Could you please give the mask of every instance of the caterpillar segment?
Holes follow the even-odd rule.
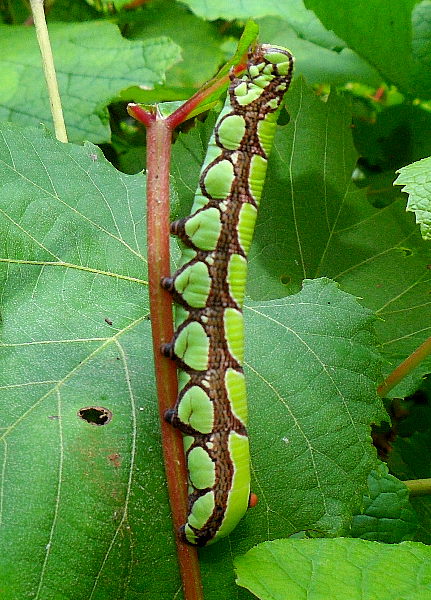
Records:
[[[183,541],[199,546],[213,543],[231,532],[247,510],[250,494],[250,474],[246,390],[243,370],[244,332],[242,309],[246,284],[247,260],[280,106],[292,78],[293,58],[287,49],[279,46],[259,45],[249,53],[248,67],[244,75],[238,78],[232,76],[226,103],[219,116],[207,152],[190,216],[172,223],[170,231],[183,241],[181,265],[173,275],[162,280],[162,286],[171,292],[176,303],[175,332],[172,341],[162,347],[162,353],[176,361],[179,371],[179,393],[175,406],[166,413],[166,420],[183,433],[189,480],[188,517],[180,532]]]

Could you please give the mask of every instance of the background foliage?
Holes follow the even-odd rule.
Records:
[[[384,407],[376,392],[377,383],[431,334],[429,175],[431,1],[280,0],[151,2],[50,0],[47,13],[70,144],[54,141],[39,55],[26,1],[8,0],[0,4],[0,81],[2,92],[0,111],[0,524],[0,596],[5,599],[167,599],[181,596],[164,478],[152,363],[146,274],[145,205],[145,131],[126,115],[126,101],[146,103],[188,99],[233,54],[246,18],[259,24],[261,41],[287,45],[296,57],[295,76],[277,132],[252,250],[246,307],[246,372],[249,388],[254,489],[261,500],[228,539],[200,552],[206,598],[230,599],[273,598],[250,582],[257,565],[265,565],[258,582],[275,581],[274,563],[297,566],[289,570],[293,595],[312,593],[314,583],[305,576],[309,568],[319,573],[319,590],[328,588],[325,561],[338,566],[340,589],[364,598],[363,582],[390,579],[396,593],[419,599],[430,593],[426,570],[431,533],[429,496],[410,498],[402,479],[430,478],[430,359],[394,389]],[[185,124],[174,140],[172,170],[172,215],[188,214],[214,117],[211,113],[205,121]],[[260,542],[293,536],[364,538],[337,540],[294,540],[236,562],[242,589],[234,584],[233,559]],[[109,408],[113,418],[99,427],[78,417],[80,409],[91,406]],[[362,569],[361,581],[350,576],[353,563]],[[366,565],[377,559],[383,565],[378,573]],[[371,426],[373,436],[386,467],[371,444]],[[173,266],[179,256],[173,247]]]

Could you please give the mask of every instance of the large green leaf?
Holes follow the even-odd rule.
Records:
[[[429,97],[431,93],[431,73],[429,61],[430,32],[428,26],[431,9],[428,1],[418,3],[417,0],[393,0],[389,3],[377,0],[305,0],[305,5],[314,11],[318,17],[328,29],[332,30],[339,36],[356,52],[379,71],[385,80],[398,86],[404,93]]]
[[[260,38],[288,47],[295,57],[295,67],[294,76],[303,75],[308,83],[328,83],[334,85],[344,85],[352,81],[362,82],[368,85],[377,87],[381,81],[381,77],[372,66],[351,49],[346,47],[343,41],[331,40],[329,34],[316,19],[312,20],[313,26],[317,23],[319,27],[310,27],[308,15],[313,13],[304,9],[297,15],[302,19],[292,19],[290,14],[283,14],[284,18],[276,17],[267,17],[258,21],[260,28]]]
[[[121,16],[121,23],[123,27],[127,24],[125,30],[129,39],[140,39],[144,40],[167,35],[181,47],[181,61],[170,69],[166,77],[165,87],[195,88],[209,80],[217,71],[225,57],[220,48],[223,39],[215,25],[207,22],[190,13],[184,5],[177,3],[153,2],[144,7],[141,13],[124,12]],[[195,59],[198,51],[200,60]],[[189,34],[193,30],[193,37]]]
[[[348,532],[352,516],[358,511],[367,484],[368,468],[377,464],[375,451],[370,442],[370,423],[379,421],[385,415],[375,391],[375,382],[379,375],[380,361],[373,348],[372,315],[351,296],[343,292],[330,280],[304,281],[304,288],[298,294],[279,300],[246,303],[246,349],[245,370],[249,389],[251,450],[253,465],[253,489],[259,496],[258,506],[248,513],[233,534],[236,550],[245,550],[258,541],[288,535],[301,530],[310,530],[323,534],[339,535]],[[218,582],[220,569],[224,567],[229,541],[222,542],[201,552],[202,569],[210,600],[221,597]],[[226,588],[228,599],[234,592]]]
[[[104,21],[65,24],[53,23],[49,28],[66,124],[70,140],[79,142],[86,139],[99,143],[109,140],[109,126],[106,106],[125,88],[135,85],[140,85],[150,89],[162,81],[166,70],[180,59],[180,48],[172,41],[163,37],[147,39],[143,42],[124,40],[116,26]],[[51,117],[40,55],[37,45],[35,32],[32,28],[21,26],[1,26],[0,33],[2,53],[0,57],[0,85],[2,92],[0,119],[27,125],[37,126],[40,122],[51,125]]]
[[[350,122],[351,108],[344,98],[331,95],[326,103],[320,101],[299,81],[291,87],[287,100],[291,121],[277,136],[270,166],[253,248],[250,255],[250,293],[255,297],[281,296],[297,289],[303,277],[327,276],[339,281],[344,289],[362,298],[365,305],[376,311],[382,319],[376,327],[388,363],[385,370],[389,371],[405,358],[430,335],[431,309],[429,302],[430,263],[431,259],[429,244],[423,241],[411,215],[406,214],[404,201],[400,200],[382,209],[376,209],[369,203],[364,190],[357,189],[350,179],[358,157],[352,143]],[[402,394],[416,387],[421,376],[429,371],[431,364],[429,360],[418,368],[404,384],[395,389],[394,394]]]
[[[178,585],[172,533],[163,474],[152,363],[146,275],[145,245],[144,176],[126,176],[114,170],[96,147],[61,144],[37,130],[23,130],[10,126],[1,128],[0,157],[1,356],[0,386],[1,408],[1,510],[0,563],[2,600],[16,600],[23,597],[92,599],[172,597]],[[96,426],[77,416],[80,409],[94,406],[112,411],[112,421]]]
[[[431,548],[419,544],[405,542],[399,545],[388,545],[360,540],[339,539],[335,540],[278,540],[262,544],[236,559],[238,583],[251,591],[262,600],[343,600],[347,599],[352,600],[390,600],[396,599],[421,600],[431,597],[431,568],[430,564]]]
[[[259,19],[260,41],[275,43],[289,47],[296,59],[295,73],[304,75],[309,83],[328,83],[340,85],[353,80],[377,86],[382,78],[367,62],[346,46],[345,42],[336,36],[333,32],[325,28],[312,11],[305,9],[303,0],[291,0],[287,3],[272,0],[245,3],[239,2],[234,3],[224,0],[209,3],[198,0],[188,0],[187,3],[196,14],[207,19],[223,18],[228,19],[244,19],[248,18]]]
[[[246,369],[249,383],[251,411],[257,406],[258,418],[252,418],[250,429],[255,458],[256,491],[263,494],[263,501],[255,513],[263,513],[265,525],[272,537],[284,531],[293,532],[307,527],[339,534],[350,524],[352,507],[360,503],[368,474],[365,468],[375,462],[375,450],[369,447],[370,424],[383,418],[384,412],[375,392],[375,382],[379,376],[380,359],[374,350],[373,319],[371,312],[360,306],[356,299],[340,290],[336,284],[325,278],[317,280],[307,280],[299,293],[284,299],[265,302],[249,302],[245,309],[247,328]],[[271,457],[265,456],[265,451],[271,445]],[[271,504],[265,501],[267,494],[272,500]]]

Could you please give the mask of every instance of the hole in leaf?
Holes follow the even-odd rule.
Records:
[[[280,276],[280,280],[283,285],[286,285],[290,283],[291,282],[291,278],[290,276],[286,274],[283,274]]]
[[[100,425],[105,425],[111,421],[112,417],[112,413],[110,410],[103,407],[95,406],[91,406],[80,409],[77,414],[82,419],[93,425],[102,426]]]

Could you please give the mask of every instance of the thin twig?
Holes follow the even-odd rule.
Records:
[[[420,346],[406,359],[399,365],[397,366],[377,389],[379,396],[385,397],[389,391],[393,388],[404,378],[429,355],[431,354],[431,337],[430,337]]]
[[[424,479],[408,480],[402,482],[408,487],[411,496],[431,495],[431,479]]]
[[[210,81],[170,115],[167,117],[167,121],[170,127],[175,128],[187,119],[200,104],[213,93],[228,85],[230,77],[228,73],[221,77],[217,76]],[[246,62],[244,61],[232,67],[232,73],[236,76],[244,70],[246,66]]]
[[[68,139],[65,125],[56,75],[51,47],[45,17],[43,0],[30,0],[31,7],[36,31],[39,46],[42,57],[43,68],[45,76],[56,138],[60,141],[67,143]]]

